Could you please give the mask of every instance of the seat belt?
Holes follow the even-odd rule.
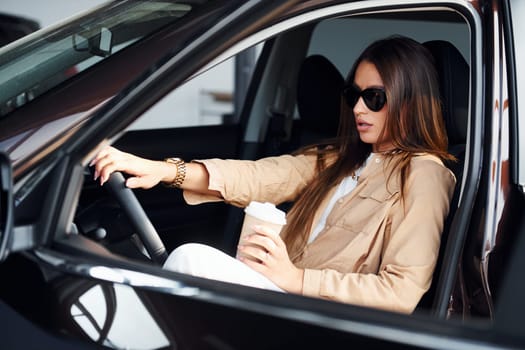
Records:
[[[288,95],[290,95],[288,87],[280,85],[277,90],[273,105],[268,109],[269,118],[264,145],[263,156],[272,156],[282,154],[285,150],[285,144],[289,137],[290,131],[287,127],[287,122],[290,118],[290,113],[286,113],[286,104]]]

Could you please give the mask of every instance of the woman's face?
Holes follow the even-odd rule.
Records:
[[[368,108],[363,99],[363,97],[359,97],[353,109],[354,115],[356,120],[356,124],[361,140],[365,143],[372,144],[373,150],[375,152],[387,151],[393,148],[391,139],[386,132],[381,139],[382,133],[386,123],[387,111],[386,103],[379,111],[373,111]],[[358,66],[355,73],[354,82],[355,87],[362,91],[369,88],[376,88],[385,89],[382,80],[374,64],[367,61],[362,61]]]

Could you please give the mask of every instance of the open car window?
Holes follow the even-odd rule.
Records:
[[[312,138],[326,128],[326,123],[335,122],[331,130],[337,130],[337,121],[324,115],[317,115],[305,122],[307,117],[298,113],[297,91],[301,64],[310,56],[322,55],[335,65],[343,77],[347,74],[361,50],[376,39],[398,34],[411,37],[422,43],[437,41],[445,43],[457,49],[462,61],[466,62],[465,76],[457,77],[463,80],[459,86],[468,88],[461,98],[462,105],[454,106],[462,116],[461,120],[468,118],[469,81],[468,72],[471,56],[471,28],[461,15],[452,11],[423,10],[419,12],[390,12],[371,14],[352,14],[325,18],[281,31],[263,38],[265,47],[259,59],[248,97],[245,101],[242,118],[246,126],[235,139],[223,135],[215,146],[211,134],[205,131],[205,123],[195,124],[203,128],[201,134],[195,129],[188,130],[182,121],[188,114],[177,111],[182,108],[167,97],[152,108],[130,128],[130,133],[124,136],[117,146],[126,148],[159,159],[163,156],[176,155],[188,159],[214,157],[224,158],[228,157],[254,159],[266,156],[292,152],[305,144],[295,142],[304,137],[308,142],[319,141]],[[231,218],[222,211],[211,212],[207,220],[216,223],[201,229],[194,225],[186,237],[181,233],[189,226],[181,224],[177,230],[167,235],[172,246],[167,247],[169,252],[187,240],[203,239],[219,244],[235,244],[239,227],[225,227],[223,217]],[[134,127],[153,125],[151,112],[168,123],[172,130],[146,134]],[[205,75],[220,67],[220,64],[175,89],[172,93],[177,95],[201,77],[210,84],[213,80]],[[238,154],[221,153],[224,145],[230,143],[236,145],[238,138],[243,141]],[[192,207],[186,208],[183,202],[177,213],[188,212],[185,216],[181,214],[181,220],[190,220]],[[460,130],[463,136],[452,141],[463,146],[465,142],[463,132],[467,130]],[[259,44],[260,37],[246,38],[246,43]],[[161,137],[166,137],[166,143],[155,150],[155,145]],[[238,54],[255,46],[239,46]],[[167,230],[173,230],[173,219],[166,223]],[[147,146],[141,145],[140,140],[149,139]],[[208,154],[204,149],[207,144],[211,149]],[[166,109],[156,109],[161,103]],[[430,16],[435,21],[425,21]],[[231,251],[231,247],[226,246],[224,250]],[[314,93],[312,99],[320,97]],[[134,138],[135,144],[128,143]],[[185,140],[178,145],[177,140]],[[318,93],[320,87],[314,86]],[[294,137],[299,130],[300,136]],[[163,129],[167,124],[160,124]],[[197,102],[192,107],[197,108]]]

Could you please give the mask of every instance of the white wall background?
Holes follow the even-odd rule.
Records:
[[[66,18],[106,2],[105,0],[19,0],[2,0],[0,6],[0,12],[8,14],[12,14],[24,17],[38,21],[43,28],[60,21]]]
[[[312,43],[309,49],[309,54],[320,54],[330,57],[336,67],[340,70],[341,74],[346,77],[353,63],[370,42],[392,35],[402,35],[410,37],[422,43],[428,41],[446,38],[459,49],[466,61],[470,63],[470,31],[466,23],[444,23],[436,21],[422,21],[390,20],[387,25],[382,19],[364,18],[347,18],[343,19],[334,19],[326,21],[317,26],[312,37]]]

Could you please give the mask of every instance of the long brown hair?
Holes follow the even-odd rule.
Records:
[[[396,156],[392,156],[389,161],[395,162],[394,167],[400,170],[400,180],[401,196],[403,196],[406,181],[410,168],[410,159],[417,153],[433,154],[443,160],[454,159],[447,151],[448,143],[440,103],[438,82],[432,56],[423,45],[407,37],[395,36],[374,42],[364,50],[354,64],[347,78],[347,84],[353,84],[356,70],[360,62],[367,61],[374,65],[382,79],[387,97],[387,115],[384,129],[381,136],[388,134],[392,142]],[[341,115],[337,137],[329,142],[307,147],[298,152],[303,153],[316,153],[318,161],[318,175],[299,197],[288,214],[288,223],[283,230],[282,235],[289,249],[292,244],[302,244],[307,238],[312,226],[313,215],[323,200],[329,189],[351,174],[364,164],[372,150],[372,145],[362,142],[357,131],[353,106],[349,106],[341,99]],[[326,162],[327,157],[334,157],[336,161]],[[387,176],[388,183],[391,174]]]

